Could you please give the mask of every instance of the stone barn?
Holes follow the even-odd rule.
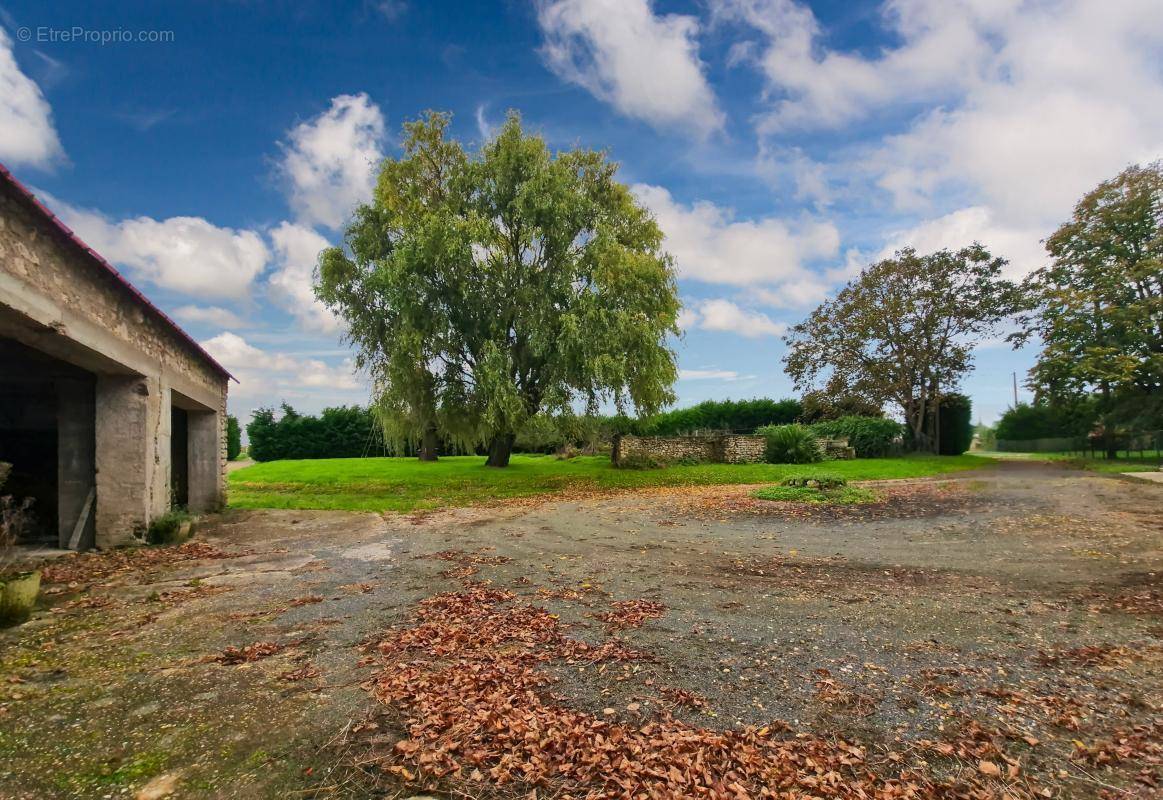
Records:
[[[25,543],[80,549],[109,547],[139,542],[151,519],[177,506],[198,513],[220,508],[225,498],[225,429],[228,372],[96,252],[87,247],[0,164],[0,461],[14,465],[1,494],[33,498],[34,523]]]

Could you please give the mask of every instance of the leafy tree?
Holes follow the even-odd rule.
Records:
[[[1031,275],[1026,285],[1032,302],[1022,333],[1012,338],[1019,344],[1034,336],[1042,342],[1042,349],[1030,376],[1030,385],[1047,398],[1078,397],[1094,391],[1100,396],[1105,413],[1119,407],[1120,396],[1139,399],[1130,405],[1148,406],[1163,390],[1163,161],[1146,166],[1132,166],[1084,196],[1075,207],[1071,220],[1062,225],[1045,243],[1053,262]],[[1107,454],[1114,456],[1115,445],[1113,435],[1107,435]]]
[[[677,366],[665,337],[677,334],[678,303],[672,258],[661,250],[662,233],[649,213],[615,177],[616,167],[602,153],[579,149],[553,154],[540,137],[524,133],[519,117],[512,113],[499,133],[472,158],[447,133],[450,117],[432,113],[405,126],[403,157],[383,162],[373,204],[358,209],[344,245],[322,253],[316,287],[318,298],[346,320],[359,364],[374,378],[377,411],[389,439],[435,438],[438,431],[465,449],[486,445],[489,466],[506,466],[518,430],[539,413],[565,412],[581,401],[591,413],[606,399],[621,412],[631,403],[640,414],[651,414],[671,401]]]
[[[857,396],[878,404],[891,402],[898,405],[916,444],[925,449],[936,449],[925,427],[936,403],[944,393],[955,388],[962,376],[972,368],[972,350],[978,339],[991,333],[1000,321],[1014,311],[1018,297],[1016,286],[1000,277],[1005,260],[991,256],[980,244],[954,251],[944,250],[921,256],[910,247],[864,269],[860,275],[846,285],[833,300],[826,301],[784,338],[789,347],[784,359],[786,370],[800,391],[822,390],[835,396]]]
[[[238,419],[233,415],[228,415],[226,428],[227,438],[227,460],[236,460],[239,456],[241,452],[241,431]]]
[[[812,391],[804,394],[802,401],[802,411],[797,421],[807,424],[830,420],[836,420],[848,417],[878,418],[885,416],[881,403],[853,395],[843,395],[835,396],[823,391]]]
[[[997,446],[997,435],[996,428],[983,424],[980,420],[973,428],[973,433],[978,439],[981,449],[989,451],[995,450]]]

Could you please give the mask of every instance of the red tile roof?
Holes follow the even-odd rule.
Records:
[[[79,249],[84,256],[99,269],[104,271],[119,285],[131,295],[133,299],[168,326],[173,332],[187,343],[208,364],[227,378],[237,380],[191,336],[186,332],[171,318],[153,303],[124,277],[116,268],[90,247],[42,203],[36,197],[31,191],[12,175],[4,165],[0,163],[0,177],[28,200],[31,204],[63,237],[67,242]]]

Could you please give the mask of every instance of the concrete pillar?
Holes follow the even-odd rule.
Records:
[[[193,513],[202,513],[218,510],[222,505],[220,452],[221,448],[220,416],[217,412],[203,411],[188,411],[188,418],[188,483],[189,497],[188,508]]]
[[[58,538],[60,548],[68,547],[76,525],[95,484],[95,389],[93,379],[61,379],[56,380],[57,405],[58,487]],[[91,507],[77,549],[87,549],[94,545],[95,515]]]
[[[160,420],[169,416],[161,414],[162,397],[156,382],[139,376],[101,375],[97,378],[95,423],[97,502],[96,527],[96,545],[101,548],[132,544],[142,538],[149,521],[156,513],[155,486],[159,455],[158,446]]]

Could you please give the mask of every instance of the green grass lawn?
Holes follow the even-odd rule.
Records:
[[[1160,459],[1153,452],[1140,455],[1133,452],[1129,458],[1124,452],[1117,459],[1109,460],[1101,456],[1094,457],[1082,456],[1076,453],[1042,453],[993,452],[981,454],[992,458],[1020,460],[1049,461],[1075,468],[1107,473],[1116,473],[1157,470],[1160,466]]]
[[[754,491],[753,496],[761,500],[794,502],[818,504],[853,505],[876,502],[881,496],[876,492],[863,487],[853,486],[844,486],[824,489],[805,486],[788,486],[779,485],[763,487]]]
[[[614,490],[646,487],[776,483],[788,477],[824,473],[854,481],[919,477],[983,467],[995,462],[976,456],[926,456],[827,462],[819,465],[715,464],[676,466],[653,470],[621,470],[613,468],[608,457],[598,456],[559,460],[551,456],[514,455],[508,469],[488,469],[480,456],[445,457],[434,463],[423,463],[411,458],[386,458],[291,460],[257,464],[229,474],[229,505],[240,508],[287,508],[409,512],[415,510],[468,505],[495,500],[526,497],[575,490]]]

